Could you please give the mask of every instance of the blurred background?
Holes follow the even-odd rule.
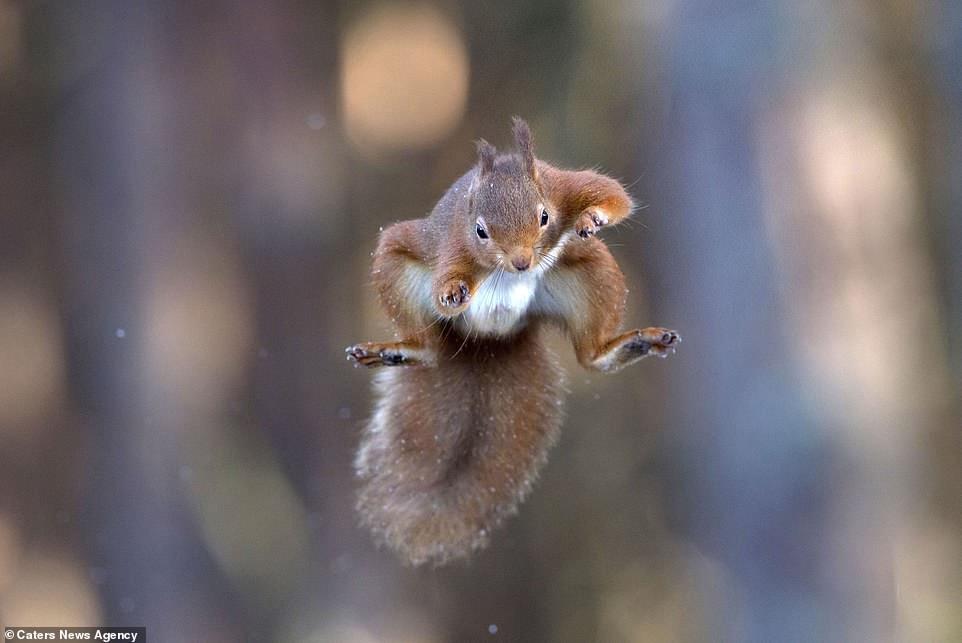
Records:
[[[0,0],[0,622],[9,625],[146,625],[152,641],[962,641],[962,4],[931,0],[601,1],[193,2],[186,0]],[[569,370],[568,415],[561,440],[531,498],[471,562],[437,570],[404,568],[355,525],[351,457],[371,405],[370,372],[348,368],[343,346],[391,334],[367,277],[379,227],[427,213],[449,184],[474,162],[474,138],[507,146],[513,113],[529,119],[541,157],[565,167],[597,167],[623,180],[642,207],[630,224],[603,232],[631,283],[627,324],[677,327],[686,340],[677,355],[604,378],[578,369],[563,340],[553,342]]]

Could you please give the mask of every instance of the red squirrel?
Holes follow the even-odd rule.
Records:
[[[426,218],[398,222],[382,231],[374,257],[373,279],[379,298],[395,325],[400,341],[361,343],[347,348],[348,358],[368,367],[385,367],[375,377],[376,408],[363,433],[354,466],[362,484],[356,504],[363,524],[410,564],[444,564],[486,546],[491,531],[514,512],[529,491],[560,429],[564,388],[562,371],[540,338],[544,327],[554,326],[569,334],[579,363],[588,370],[611,373],[650,355],[666,356],[681,339],[675,331],[654,327],[619,333],[626,301],[625,278],[607,247],[594,233],[629,216],[634,204],[619,181],[595,172],[560,170],[535,157],[531,133],[523,119],[512,121],[517,154],[500,154],[483,139],[477,143],[478,163],[452,185]]]

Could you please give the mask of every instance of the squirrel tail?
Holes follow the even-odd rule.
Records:
[[[487,545],[490,532],[513,513],[529,491],[559,433],[564,390],[563,375],[553,355],[540,342],[536,329],[528,329],[508,341],[482,340],[464,344],[453,341],[443,347],[436,367],[384,368],[376,376],[377,407],[365,429],[354,465],[363,482],[356,502],[363,523],[373,531],[377,540],[399,553],[409,564],[442,564],[466,556]]]

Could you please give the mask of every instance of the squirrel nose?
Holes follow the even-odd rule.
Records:
[[[530,266],[531,262],[531,256],[516,256],[511,259],[511,262],[514,268],[519,271],[523,271],[527,270]]]

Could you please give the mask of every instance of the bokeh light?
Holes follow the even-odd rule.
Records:
[[[277,600],[297,585],[308,562],[308,533],[305,509],[269,452],[264,446],[247,444],[234,438],[230,432],[214,428],[189,437],[187,452],[192,456],[188,461],[190,499],[196,519],[209,549],[217,562],[238,587],[260,601]]]
[[[36,290],[21,280],[0,276],[0,432],[21,433],[25,430],[43,428],[38,422],[55,409],[62,394],[64,362],[57,310]]]
[[[431,5],[419,3],[389,3],[376,5],[362,13],[346,31],[341,49],[341,101],[345,128],[350,139],[362,152],[375,153],[431,146],[448,134],[460,121],[466,105],[469,69],[467,52],[460,31],[445,15]]]
[[[22,16],[20,7],[13,0],[0,0],[0,84],[12,76],[18,69],[22,56],[21,48],[23,44],[22,31]]]
[[[22,544],[22,538],[13,519],[8,515],[0,514],[0,596],[4,591],[9,583],[14,580],[23,553]]]
[[[149,371],[156,386],[173,394],[188,408],[214,406],[237,385],[251,351],[251,314],[245,287],[230,251],[212,237],[201,233],[176,244],[172,254],[155,277],[147,302],[147,327],[144,342]]]
[[[3,595],[3,601],[0,605],[0,619],[5,624],[40,626],[51,623],[75,626],[95,626],[100,624],[102,616],[99,600],[81,563],[75,559],[54,552],[34,551],[26,555],[19,566],[16,580]]]

